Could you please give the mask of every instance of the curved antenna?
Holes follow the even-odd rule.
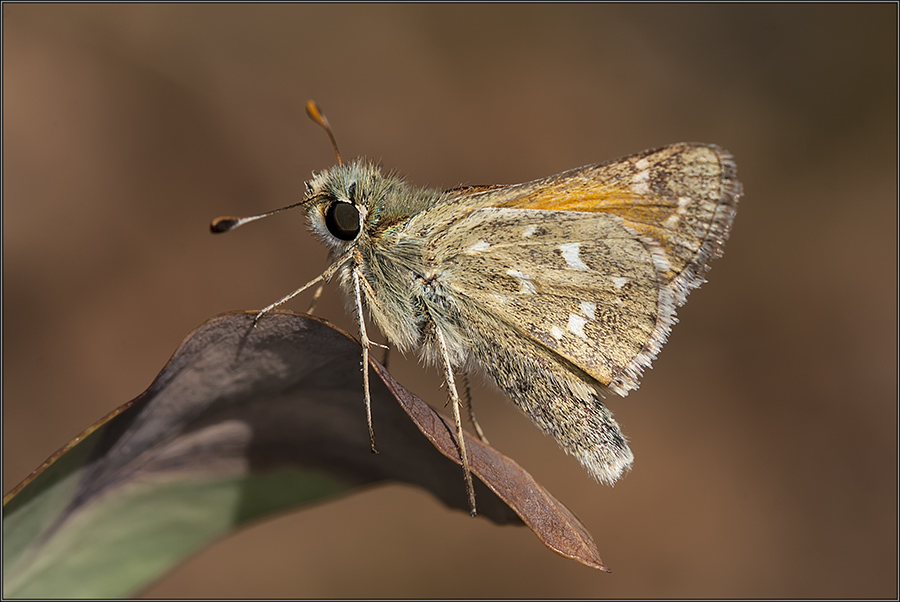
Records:
[[[338,165],[342,165],[342,161],[335,138],[330,127],[330,125],[326,117],[322,113],[314,100],[309,100],[306,104],[306,111],[308,116],[325,130],[329,137],[338,161]]]

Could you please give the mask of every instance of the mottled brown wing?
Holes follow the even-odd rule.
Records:
[[[730,229],[740,191],[733,162],[729,154],[715,146],[679,144],[599,165],[585,167],[533,182],[465,196],[466,210],[433,216],[432,222],[443,222],[430,238],[425,260],[454,292],[579,367],[602,384],[623,395],[637,386],[640,373],[655,357],[673,324],[675,310],[692,288],[699,286],[711,258],[719,254]]]

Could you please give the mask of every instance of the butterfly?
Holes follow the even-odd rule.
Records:
[[[679,143],[520,184],[464,187],[446,191],[415,187],[364,158],[343,163],[328,121],[311,100],[306,112],[327,131],[339,161],[337,166],[313,175],[303,201],[275,211],[247,218],[221,217],[210,225],[214,233],[228,231],[246,223],[299,205],[305,212],[310,230],[331,250],[331,264],[320,276],[259,312],[257,318],[303,291],[336,275],[355,309],[362,342],[364,392],[370,437],[375,451],[367,366],[370,345],[364,317],[367,313],[392,346],[405,353],[414,352],[441,369],[448,386],[472,515],[476,508],[461,419],[458,376],[480,371],[488,376],[540,429],[552,437],[597,480],[612,485],[633,463],[633,455],[621,429],[602,400],[609,392],[624,396],[638,386],[641,373],[654,360],[676,320],[675,311],[703,281],[711,260],[720,255],[733,223],[742,189],[731,154],[712,144]],[[484,433],[469,412],[478,435]]]

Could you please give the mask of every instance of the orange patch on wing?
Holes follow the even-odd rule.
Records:
[[[587,180],[581,183],[574,182],[570,179],[564,182],[547,184],[521,196],[499,204],[498,207],[525,209],[612,213],[621,215],[636,205],[652,203],[657,200],[647,195],[637,195],[630,189]]]
[[[630,228],[643,237],[654,241],[662,247],[672,267],[663,277],[668,282],[678,276],[699,248],[702,241],[686,235],[683,220],[669,221],[672,216],[678,216],[678,204],[676,200],[638,192],[632,189],[633,181],[627,187],[587,180],[576,182],[569,179],[564,182],[550,183],[513,199],[498,203],[497,207],[506,208],[595,213],[606,213],[618,216]]]

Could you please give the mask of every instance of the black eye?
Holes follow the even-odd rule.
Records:
[[[360,219],[360,214],[354,204],[343,202],[334,202],[328,208],[325,215],[325,224],[330,233],[342,240],[352,240],[356,238],[359,233],[361,228]]]

